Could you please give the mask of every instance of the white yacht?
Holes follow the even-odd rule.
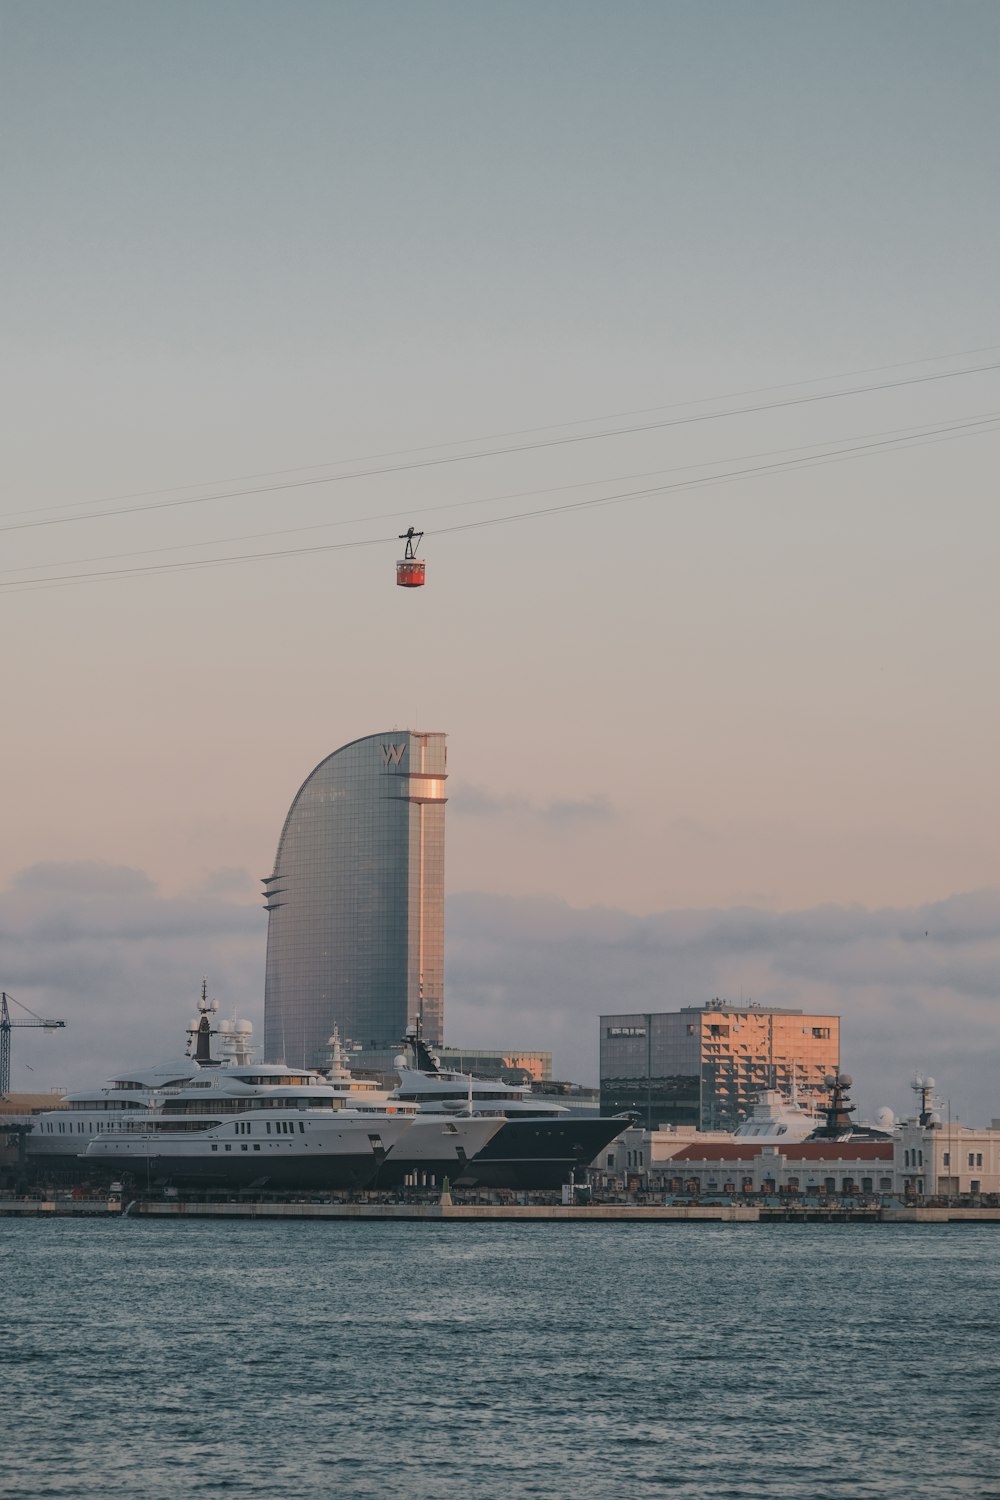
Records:
[[[197,1015],[187,1027],[187,1048],[183,1057],[170,1059],[144,1069],[134,1069],[115,1076],[102,1086],[66,1095],[58,1107],[37,1114],[32,1121],[33,1128],[26,1138],[27,1159],[56,1168],[77,1167],[89,1141],[119,1128],[155,1106],[172,1091],[193,1079],[203,1068],[247,1064],[251,1057],[252,1024],[245,1020],[215,1019],[219,1008],[218,1000],[207,1000],[207,983],[203,981]],[[221,1061],[211,1059],[210,1036],[217,1035],[221,1042]]]
[[[739,1141],[750,1140],[765,1144],[778,1141],[797,1142],[806,1139],[825,1119],[823,1112],[800,1102],[794,1081],[788,1098],[772,1088],[762,1091],[753,1106],[750,1116],[735,1129],[734,1136]]]
[[[217,1004],[207,1002],[204,986],[198,1015],[189,1026],[189,1054],[185,1059],[115,1079],[96,1095],[82,1095],[39,1118],[31,1135],[43,1149],[32,1153],[54,1166],[85,1165],[121,1176],[129,1173],[136,1185],[159,1183],[231,1187],[344,1189],[461,1181],[466,1165],[500,1128],[501,1120],[422,1118],[418,1109],[372,1090],[280,1064],[261,1064],[251,1061],[249,1022],[212,1024]],[[219,1061],[211,1057],[211,1037],[220,1033],[230,1055]]]

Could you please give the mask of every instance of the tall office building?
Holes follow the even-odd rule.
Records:
[[[777,1089],[788,1096],[794,1084],[803,1100],[826,1100],[825,1076],[840,1066],[839,1017],[761,1005],[731,1005],[715,1000],[701,1007],[686,1007],[674,1012],[603,1015],[600,1019],[600,1081],[602,1113],[636,1110],[648,1130],[661,1125],[689,1125],[704,1130],[733,1130],[748,1114],[762,1089]]]
[[[446,735],[396,730],[359,739],[332,753],[315,768],[295,797],[281,833],[273,874],[263,881],[269,916],[265,987],[265,1057],[307,1067],[321,1063],[332,1028],[363,1049],[358,1060],[374,1068],[390,1068],[406,1028],[421,1015],[424,1036],[435,1045],[443,1041],[444,999],[444,839]]]

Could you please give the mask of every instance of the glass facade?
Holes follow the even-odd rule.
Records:
[[[439,1046],[444,1036],[444,834],[446,746],[444,733],[394,732],[362,738],[332,753],[312,772],[296,795],[281,832],[273,874],[263,881],[269,918],[265,986],[265,1053],[267,1060],[308,1067],[318,1065],[335,1024],[343,1041],[360,1043],[368,1057],[393,1059],[406,1028],[420,1015],[426,1040]]]
[[[839,1017],[761,1006],[731,1006],[713,1001],[704,1007],[690,1007],[667,1013],[635,1013],[601,1017],[600,1069],[602,1113],[634,1110],[649,1130],[661,1125],[691,1125],[703,1130],[733,1130],[748,1114],[763,1089],[777,1089],[787,1097],[795,1084],[802,1101],[826,1099],[825,1075],[839,1067]]]

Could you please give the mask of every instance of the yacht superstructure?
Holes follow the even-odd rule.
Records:
[[[736,1141],[751,1140],[766,1144],[780,1140],[795,1142],[803,1140],[822,1124],[824,1115],[818,1110],[800,1103],[794,1086],[788,1099],[776,1089],[763,1090],[753,1105],[750,1116],[739,1125],[733,1134]]]

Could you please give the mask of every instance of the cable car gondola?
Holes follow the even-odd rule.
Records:
[[[416,531],[411,524],[406,533],[400,534],[399,539],[406,541],[406,546],[403,559],[397,562],[396,581],[398,586],[407,588],[422,587],[425,582],[425,562],[415,556],[415,544],[421,540],[424,533]]]

